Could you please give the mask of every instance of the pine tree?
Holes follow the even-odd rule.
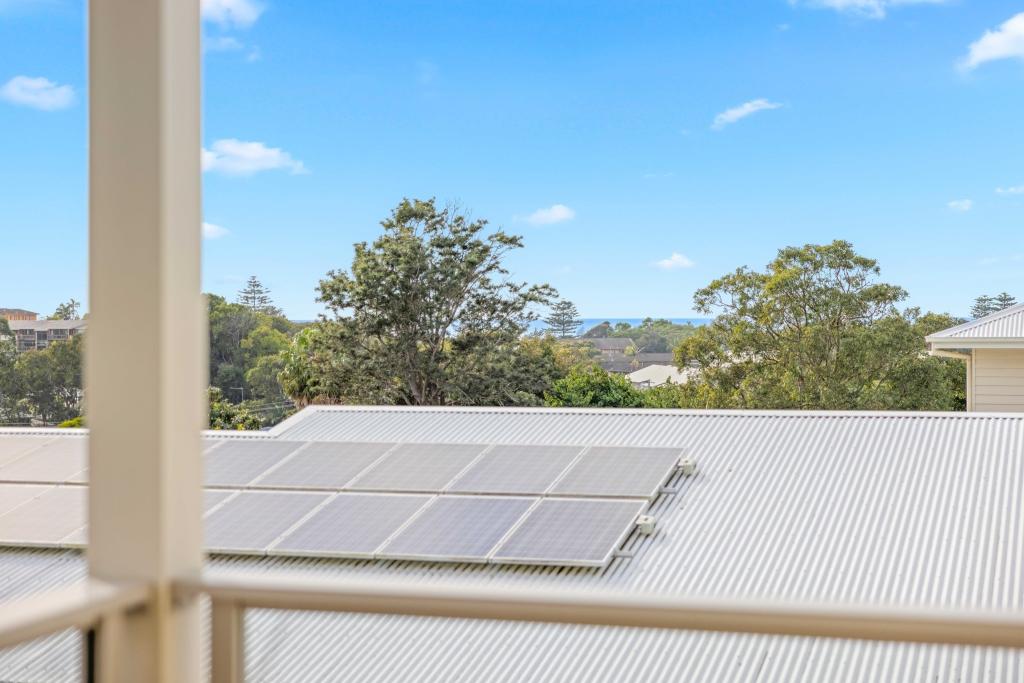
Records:
[[[975,300],[970,312],[972,318],[977,319],[985,316],[998,310],[996,307],[995,300],[991,297],[987,295],[980,295]]]
[[[245,306],[256,312],[267,312],[276,310],[269,295],[271,291],[264,287],[256,276],[250,276],[245,287],[239,291],[236,302]]]
[[[563,338],[575,336],[583,322],[579,317],[579,313],[575,306],[571,301],[563,300],[554,304],[548,317],[544,318],[544,321],[556,336]]]
[[[1000,311],[1010,307],[1016,305],[1016,299],[1007,292],[1002,292],[995,297],[994,300],[995,310]]]

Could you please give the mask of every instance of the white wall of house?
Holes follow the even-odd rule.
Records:
[[[967,379],[973,390],[973,410],[992,412],[1024,412],[1024,349],[989,349],[975,348],[973,352],[973,361],[970,366],[972,376]]]

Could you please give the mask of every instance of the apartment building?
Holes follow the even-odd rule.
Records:
[[[8,319],[10,328],[14,336],[18,352],[43,349],[55,341],[65,341],[82,332],[86,326],[86,320],[46,320]]]

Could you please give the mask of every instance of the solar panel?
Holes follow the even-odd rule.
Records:
[[[550,499],[543,499],[492,556],[491,561],[498,563],[604,567],[632,529],[636,518],[646,505],[646,501],[625,501],[582,499]]]
[[[533,498],[499,497],[442,496],[438,498],[418,516],[378,553],[379,557],[397,559],[485,562],[489,553],[537,499]]]
[[[208,452],[205,459],[205,482],[207,486],[244,486],[301,446],[302,442],[271,440],[256,440],[241,439],[237,440],[226,440],[223,444]]]
[[[543,494],[581,451],[583,447],[557,446],[530,446],[498,445],[487,452],[450,486],[449,490],[458,492],[477,493],[539,494]]]
[[[86,489],[82,487],[56,487],[49,490],[0,516],[0,543],[24,545],[55,545],[86,523]]]
[[[40,485],[6,484],[0,484],[0,515],[2,515],[47,491],[53,488],[52,486]]]
[[[204,490],[204,499],[203,503],[204,507],[204,513],[207,513],[236,492],[232,490]]]
[[[0,468],[0,481],[15,481],[61,483],[70,479],[87,467],[87,439],[80,437],[59,437],[51,440],[24,456]]]
[[[328,494],[282,492],[242,492],[206,517],[206,545],[210,551],[249,553],[261,553],[281,535],[327,498]]]
[[[379,547],[432,497],[423,495],[341,493],[271,548],[272,553],[371,558],[375,550]]]
[[[373,490],[431,492],[440,491],[484,450],[486,446],[463,444],[401,444],[347,487],[356,490]]]
[[[6,436],[0,440],[0,467],[12,462],[33,450],[43,445],[53,438],[52,436]]]
[[[681,450],[671,448],[612,447],[594,447],[585,452],[554,487],[552,493],[558,494],[588,496],[615,496],[653,498],[670,476],[681,455]]]
[[[307,488],[329,488],[340,489],[376,461],[395,445],[387,443],[353,443],[321,442],[312,444],[255,482],[254,486]]]

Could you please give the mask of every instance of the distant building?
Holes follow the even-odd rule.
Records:
[[[653,353],[648,352],[632,353],[627,352],[635,347],[635,342],[629,337],[605,337],[603,338],[579,338],[578,343],[589,345],[596,350],[598,354],[595,360],[605,371],[623,374],[627,374],[651,365],[662,364],[672,364],[674,360],[673,352]]]
[[[83,331],[86,327],[86,320],[16,320],[8,319],[11,330],[14,335],[17,351],[21,352],[46,348],[52,341],[65,341]]]
[[[976,320],[929,335],[925,340],[930,355],[959,358],[966,362],[967,411],[1007,412],[1024,413],[1024,304],[1019,304]]]
[[[38,314],[24,309],[10,308],[0,308],[0,318],[6,318],[9,322],[14,321],[34,321],[38,319]]]

